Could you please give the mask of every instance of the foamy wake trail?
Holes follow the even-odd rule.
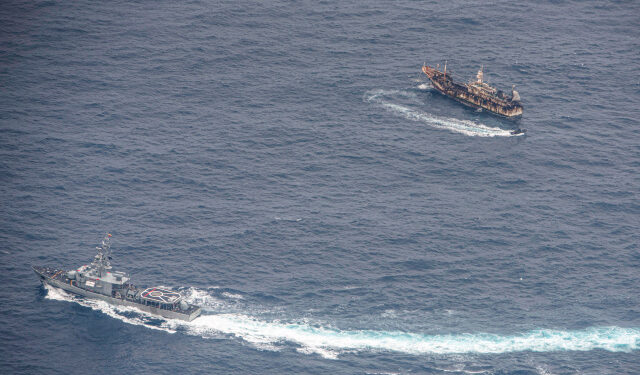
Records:
[[[163,330],[170,333],[175,333],[175,331],[167,327],[162,327],[150,324],[149,323],[154,320],[159,320],[154,316],[150,315],[137,309],[130,307],[112,305],[104,301],[84,298],[71,295],[61,289],[45,284],[44,286],[47,291],[46,299],[70,302],[74,302],[97,311],[104,313],[109,316],[120,320],[126,323],[134,325],[141,325],[153,329]]]
[[[365,330],[343,330],[325,327],[307,322],[295,323],[262,320],[258,318],[242,314],[226,313],[204,315],[190,322],[175,320],[164,320],[160,326],[149,325],[145,320],[147,315],[135,309],[115,307],[101,301],[95,301],[71,297],[61,290],[47,286],[48,294],[46,298],[76,302],[102,312],[131,324],[141,325],[173,333],[177,331],[205,338],[219,337],[223,335],[239,338],[254,345],[260,349],[277,350],[288,344],[297,345],[300,352],[319,354],[326,358],[336,358],[340,353],[366,351],[392,351],[418,355],[425,354],[452,354],[473,353],[484,354],[529,351],[537,352],[607,350],[613,352],[628,352],[640,349],[640,329],[616,327],[594,327],[581,330],[563,330],[541,329],[513,335],[501,335],[486,333],[427,335],[417,333]],[[193,288],[187,300],[204,302],[207,311],[213,310],[223,301],[205,297],[207,293]],[[128,317],[121,314],[136,311],[135,317]]]
[[[189,333],[205,337],[215,332],[222,332],[240,337],[249,342],[262,344],[284,342],[291,342],[302,346],[306,352],[315,352],[327,357],[333,357],[344,351],[378,350],[383,351],[396,351],[410,354],[501,353],[523,351],[545,352],[558,351],[586,351],[596,349],[602,349],[610,351],[627,351],[638,350],[640,343],[640,330],[631,328],[609,327],[598,327],[572,331],[540,329],[516,335],[500,335],[484,333],[466,334],[428,335],[411,333],[364,330],[360,331],[346,331],[309,325],[262,321],[248,316],[234,314],[205,315],[187,324]],[[182,323],[171,321],[167,327],[175,328]]]
[[[394,103],[389,99],[396,97],[415,98],[414,94],[409,92],[398,90],[375,90],[365,93],[364,101],[377,104],[393,113],[400,115],[409,120],[423,122],[435,128],[444,129],[470,136],[489,137],[505,137],[518,136],[510,133],[511,131],[495,127],[491,127],[478,123],[472,121],[441,117],[406,106]]]

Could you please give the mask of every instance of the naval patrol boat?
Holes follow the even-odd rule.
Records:
[[[180,293],[163,287],[139,288],[130,283],[130,279],[125,273],[116,271],[111,272],[111,253],[110,246],[111,234],[106,234],[99,246],[95,248],[99,251],[91,264],[82,266],[75,270],[68,271],[55,268],[36,266],[31,266],[43,284],[48,284],[74,294],[90,298],[103,300],[114,305],[134,307],[145,312],[171,319],[190,321],[199,316],[201,312],[201,307],[188,304]]]

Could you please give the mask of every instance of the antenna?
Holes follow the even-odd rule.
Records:
[[[107,233],[101,242],[101,245],[96,247],[98,253],[95,257],[93,264],[97,267],[99,276],[102,277],[104,270],[111,269],[111,266],[109,261],[111,252],[110,247],[110,240],[112,235],[109,233]]]
[[[445,60],[444,73],[444,78],[446,78],[447,62],[447,60]]]

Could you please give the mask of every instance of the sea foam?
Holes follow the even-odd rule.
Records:
[[[226,336],[239,338],[263,350],[278,350],[286,345],[296,345],[300,353],[314,353],[327,358],[336,358],[340,353],[370,351],[392,351],[415,355],[438,354],[461,354],[465,353],[488,354],[529,351],[533,352],[586,351],[600,349],[615,352],[629,352],[640,349],[640,328],[606,327],[592,327],[579,330],[537,329],[522,333],[504,335],[478,332],[474,333],[430,335],[408,332],[368,330],[343,330],[305,322],[269,321],[239,313],[205,314],[190,322],[168,319],[157,325],[149,324],[149,319],[159,319],[134,308],[123,308],[110,305],[105,302],[74,297],[57,288],[46,286],[48,299],[76,302],[128,323],[166,331],[170,333],[180,332],[205,338]],[[188,300],[192,303],[196,301],[206,304],[208,313],[223,302],[213,297],[207,297],[208,292],[190,288]]]
[[[409,120],[421,122],[435,128],[444,129],[469,136],[488,137],[505,137],[518,136],[523,134],[511,134],[511,131],[495,127],[491,127],[471,121],[437,116],[411,107],[392,102],[394,97],[403,97],[413,99],[416,97],[414,93],[400,90],[372,90],[364,94],[364,101],[376,104],[395,114],[399,115]]]
[[[327,357],[335,357],[336,353],[347,351],[393,351],[416,355],[427,354],[439,354],[472,353],[485,354],[527,351],[537,352],[605,350],[615,352],[626,352],[637,350],[640,344],[640,330],[633,328],[609,327],[596,327],[571,331],[547,329],[539,329],[519,334],[507,335],[480,333],[429,335],[406,332],[393,332],[369,330],[342,330],[295,323],[269,322],[239,314],[220,314],[218,315],[205,315],[187,324],[189,333],[205,337],[215,332],[221,332],[242,338],[247,341],[260,344],[286,342],[298,344],[308,352],[314,352]],[[172,328],[183,323],[173,321],[167,326]]]

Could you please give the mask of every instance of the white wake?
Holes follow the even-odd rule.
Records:
[[[104,301],[80,297],[66,293],[65,291],[47,284],[43,284],[47,292],[46,298],[48,299],[61,301],[74,302],[97,311],[104,313],[109,316],[120,320],[128,324],[145,326],[152,329],[164,330],[170,333],[176,333],[167,327],[163,327],[150,324],[150,321],[161,319],[146,313],[133,307],[119,306],[112,305]]]
[[[365,93],[364,98],[366,102],[373,103],[380,106],[393,113],[401,116],[409,120],[421,122],[435,128],[444,129],[469,136],[488,137],[509,137],[522,135],[524,133],[515,134],[511,134],[511,131],[495,127],[491,127],[471,121],[437,116],[411,107],[392,102],[394,97],[401,97],[415,99],[416,95],[410,92],[399,90],[373,90]]]
[[[366,330],[344,330],[322,326],[305,321],[297,322],[269,321],[239,313],[208,313],[224,306],[224,301],[211,296],[208,292],[195,289],[189,290],[189,303],[202,303],[207,313],[191,322],[176,320],[163,320],[159,326],[148,324],[149,319],[159,319],[132,308],[124,308],[113,306],[101,301],[95,301],[71,296],[56,288],[47,285],[48,299],[76,302],[128,323],[166,331],[171,333],[180,332],[205,338],[225,336],[239,338],[254,345],[259,349],[278,350],[284,346],[294,344],[301,353],[315,353],[327,358],[336,358],[340,353],[364,351],[391,351],[417,355],[430,354],[452,354],[469,353],[488,354],[527,351],[538,352],[606,350],[613,352],[628,352],[640,349],[640,329],[616,327],[594,327],[578,330],[539,329],[517,334],[505,335],[478,333],[431,335],[407,332]]]

